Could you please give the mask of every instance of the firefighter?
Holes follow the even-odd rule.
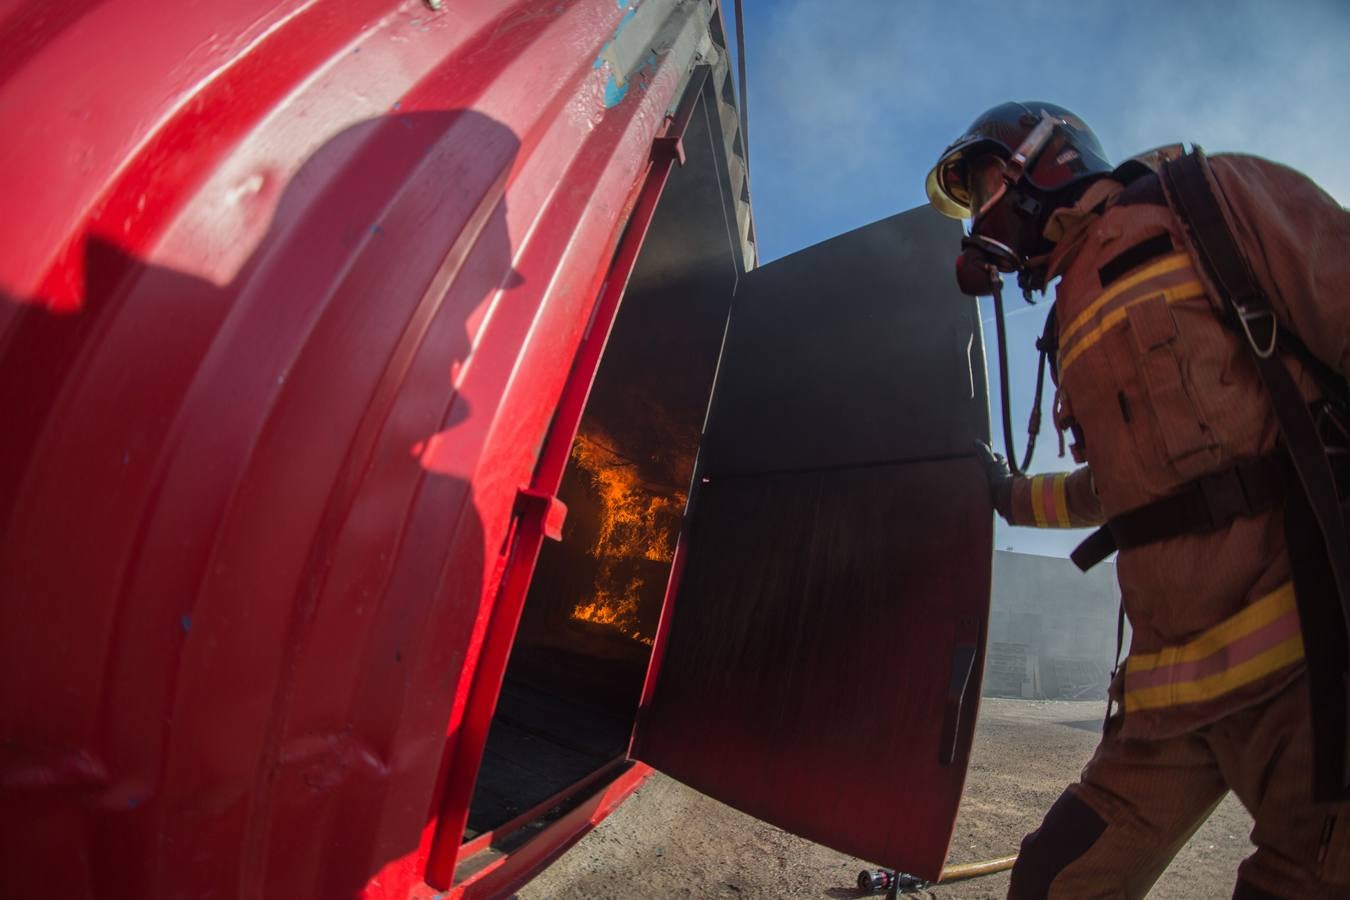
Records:
[[[1083,120],[1053,103],[1005,103],[984,113],[943,154],[927,179],[930,201],[942,214],[972,220],[956,267],[963,292],[990,294],[1000,273],[1016,272],[1024,290],[1041,290],[1058,278],[1046,333],[1056,388],[1055,421],[1081,467],[1068,473],[1016,477],[1002,458],[981,446],[995,508],[1010,524],[1068,528],[1110,523],[1081,549],[1088,563],[1119,545],[1117,570],[1124,612],[1132,626],[1131,649],[1110,684],[1111,713],[1093,758],[1025,839],[1011,880],[1010,897],[1141,897],[1227,792],[1233,790],[1254,818],[1253,852],[1238,869],[1234,898],[1350,896],[1350,803],[1344,802],[1344,630],[1337,605],[1313,607],[1316,562],[1291,566],[1290,547],[1318,546],[1305,497],[1297,493],[1281,414],[1263,380],[1259,350],[1282,366],[1306,404],[1326,402],[1350,364],[1350,214],[1301,173],[1254,156],[1217,155],[1208,161],[1210,187],[1223,209],[1222,223],[1274,316],[1229,316],[1187,208],[1177,204],[1169,167],[1185,157],[1180,146],[1154,151],[1114,168]],[[1314,791],[1314,768],[1332,774]]]

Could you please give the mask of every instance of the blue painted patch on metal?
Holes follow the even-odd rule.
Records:
[[[191,616],[187,614],[183,614],[180,619],[180,625],[184,633],[190,632],[192,625],[192,621]]]
[[[593,64],[592,69],[600,69],[609,64],[605,57],[610,48],[623,30],[636,15],[638,5],[631,0],[618,0],[616,8],[627,10],[617,25],[610,40],[605,43]],[[627,94],[630,79],[625,80],[621,85],[619,81],[620,75],[611,71],[605,86],[603,102],[606,108],[611,108],[621,102]]]
[[[605,87],[604,96],[604,104],[607,108],[611,108],[621,102],[625,98],[629,85],[628,82],[621,86],[617,82],[615,76],[611,74]]]

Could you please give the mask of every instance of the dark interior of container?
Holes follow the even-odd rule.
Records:
[[[684,138],[686,165],[673,169],[622,302],[583,416],[559,494],[569,510],[561,542],[546,542],[538,560],[477,779],[464,839],[497,828],[626,753],[652,648],[739,266],[732,242],[735,229],[720,127],[710,85],[703,94]]]

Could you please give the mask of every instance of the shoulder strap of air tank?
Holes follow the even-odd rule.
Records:
[[[1217,186],[1202,151],[1197,147],[1189,154],[1164,164],[1162,173],[1168,201],[1189,232],[1198,257],[1220,294],[1220,301],[1242,332],[1262,382],[1271,400],[1281,435],[1322,542],[1320,550],[1331,578],[1323,580],[1316,603],[1338,604],[1343,636],[1350,633],[1350,543],[1331,468],[1310,409],[1278,353],[1280,331],[1273,307],[1251,271],[1224,218]],[[1350,758],[1343,749],[1333,771],[1327,771],[1329,759],[1316,761],[1319,794],[1343,793],[1350,781]],[[1306,641],[1310,615],[1305,613],[1305,605],[1314,602],[1315,585],[1301,585],[1298,571],[1294,574]]]
[[[1203,264],[1222,295],[1221,301],[1227,304],[1225,322],[1238,328],[1253,349],[1266,356],[1272,355],[1277,348],[1291,351],[1318,381],[1328,397],[1343,401],[1348,399],[1345,378],[1313,354],[1299,336],[1286,328],[1282,332],[1271,303],[1258,283],[1228,226],[1215,193],[1217,186],[1208,159],[1197,145],[1192,152],[1162,164],[1161,174],[1168,203],[1189,231]]]
[[[1208,161],[1198,146],[1192,152],[1163,164],[1161,171],[1168,201],[1190,233],[1202,262],[1230,311],[1239,316],[1239,325],[1249,337],[1249,344],[1266,356],[1273,352],[1276,335],[1274,312],[1234,240],[1208,178]]]
[[[1049,366],[1053,382],[1057,387],[1059,383],[1059,330],[1055,304],[1053,301],[1049,307],[1041,336],[1035,341],[1035,346]]]

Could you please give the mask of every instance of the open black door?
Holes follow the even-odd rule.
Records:
[[[700,472],[685,534],[686,567],[655,655],[660,667],[636,729],[633,755],[710,795],[793,832],[863,858],[936,879],[945,859],[965,774],[981,683],[992,555],[992,521],[983,472],[971,453],[974,440],[988,440],[987,391],[977,304],[956,292],[951,268],[960,237],[958,224],[922,207],[825,242],[750,272],[736,298],[700,456]]]

